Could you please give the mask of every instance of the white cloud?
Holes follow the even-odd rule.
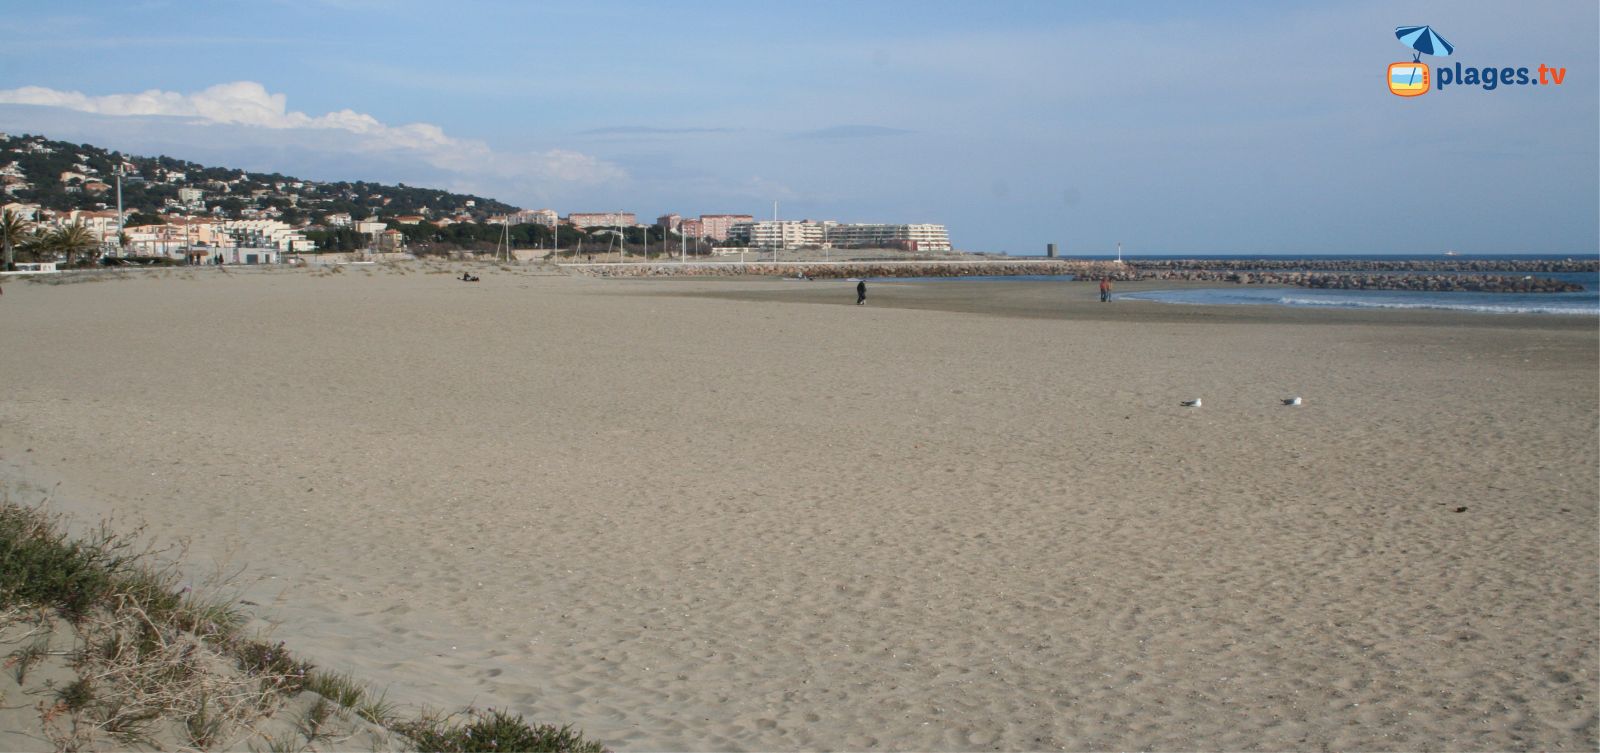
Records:
[[[199,124],[253,127],[266,129],[336,131],[355,135],[353,147],[362,152],[408,157],[451,172],[507,178],[529,183],[554,182],[590,184],[627,179],[626,171],[615,165],[582,153],[559,149],[540,152],[500,153],[481,141],[450,137],[437,125],[418,123],[390,126],[367,114],[345,109],[316,116],[288,109],[286,94],[268,92],[262,84],[246,81],[220,84],[189,94],[151,89],[140,93],[97,96],[32,86],[0,91],[0,104],[36,105],[114,117],[175,117]]]

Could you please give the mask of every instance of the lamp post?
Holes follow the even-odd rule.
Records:
[[[117,241],[120,250],[121,241],[124,229],[124,221],[122,195],[122,185],[123,165],[120,160],[115,171],[116,181],[117,207],[118,226]],[[123,255],[119,252],[119,257]]]

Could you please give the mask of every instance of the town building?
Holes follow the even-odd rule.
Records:
[[[546,209],[533,210],[521,209],[507,216],[490,218],[491,223],[506,221],[513,225],[522,224],[535,224],[553,227],[559,220],[558,214],[554,210]]]
[[[828,226],[826,241],[828,245],[835,247],[897,248],[912,251],[951,251],[951,246],[945,226],[938,224],[841,224]]]
[[[637,224],[636,215],[631,212],[620,212],[570,213],[567,221],[577,228],[602,227],[629,227]]]
[[[700,215],[701,233],[700,237],[705,237],[717,241],[727,240],[731,229],[735,224],[753,222],[753,216],[745,214],[715,214],[715,215]]]
[[[16,215],[22,219],[31,222],[36,221],[40,214],[41,207],[36,204],[26,204],[18,202],[9,202],[0,207],[0,211],[10,212]]]
[[[752,247],[771,248],[825,247],[884,248],[928,252],[952,250],[945,227],[937,224],[847,224],[828,221],[818,222],[808,221],[763,221],[738,223],[730,229],[729,239],[743,242]]]
[[[761,221],[736,223],[729,231],[728,239],[744,242],[747,246],[763,248],[783,248],[820,247],[823,243],[823,227],[821,223],[806,221],[780,221],[765,220]]]
[[[658,217],[656,221],[656,226],[666,232],[673,232],[678,231],[682,221],[681,215],[674,213],[670,213]]]
[[[404,235],[400,231],[393,229],[388,229],[379,234],[378,239],[378,250],[381,252],[394,252],[403,250],[405,245]]]
[[[163,224],[126,227],[124,231],[130,240],[126,251],[136,256],[154,256],[205,261],[217,259],[229,264],[276,264],[283,254],[316,251],[316,245],[297,230],[284,223],[274,220],[225,220],[209,218],[170,217]]]

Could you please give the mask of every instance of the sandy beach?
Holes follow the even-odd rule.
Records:
[[[1582,317],[1179,306],[1130,300],[1099,304],[1092,283],[901,282],[871,285],[866,306],[854,306],[854,282],[757,280],[596,280],[482,265],[476,285],[452,280],[461,268],[416,265],[318,270],[141,272],[77,285],[5,281],[0,311],[0,471],[20,496],[53,488],[52,506],[185,543],[194,572],[243,568],[238,586],[276,637],[321,666],[355,671],[406,704],[493,706],[576,727],[619,750],[1508,750],[1594,750],[1600,743],[1600,321]]]

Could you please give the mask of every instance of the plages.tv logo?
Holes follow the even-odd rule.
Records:
[[[1429,26],[1418,26],[1400,26],[1395,29],[1395,37],[1413,50],[1413,61],[1392,63],[1388,67],[1388,86],[1392,94],[1404,97],[1417,97],[1435,88],[1441,92],[1453,85],[1476,86],[1485,91],[1493,91],[1502,86],[1547,85],[1563,85],[1568,69],[1540,64],[1536,68],[1509,66],[1471,67],[1458,63],[1432,70],[1428,64],[1421,62],[1421,55],[1450,56],[1455,48]]]

